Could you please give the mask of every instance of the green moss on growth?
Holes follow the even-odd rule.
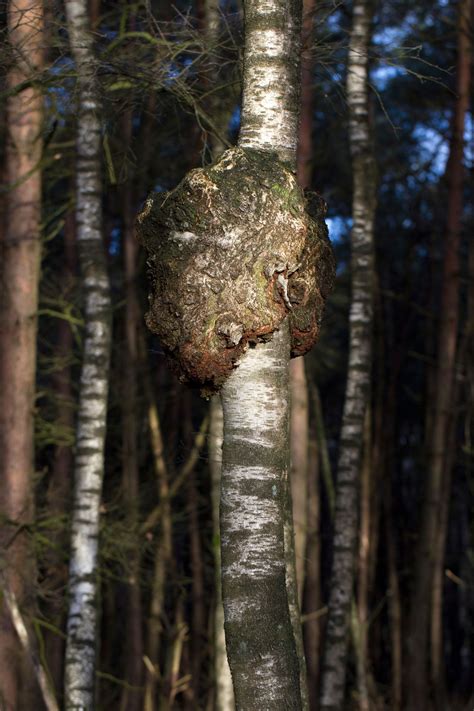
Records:
[[[224,153],[217,163],[209,167],[191,171],[174,191],[165,195],[157,193],[149,199],[137,222],[138,232],[149,253],[149,263],[153,284],[147,323],[158,336],[181,376],[212,390],[220,386],[250,342],[269,338],[288,314],[292,325],[293,353],[298,355],[309,350],[317,336],[325,297],[331,286],[334,273],[334,262],[323,217],[323,203],[318,197],[319,207],[308,213],[306,199],[297,185],[293,174],[271,153],[233,148]]]

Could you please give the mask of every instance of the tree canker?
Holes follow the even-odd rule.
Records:
[[[200,385],[206,393],[219,389],[249,344],[269,338],[288,314],[290,322],[292,357],[308,352],[317,340],[326,297],[332,289],[335,272],[335,263],[324,220],[325,202],[318,195],[304,196],[292,172],[271,153],[231,147],[211,166],[190,171],[176,188],[168,193],[155,193],[149,198],[137,221],[137,232],[148,253],[153,290],[149,297],[150,309],[146,317],[148,328],[157,334],[179,377]]]

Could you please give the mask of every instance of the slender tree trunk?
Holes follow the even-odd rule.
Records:
[[[371,486],[372,472],[371,449],[372,445],[370,407],[366,408],[363,445],[363,454],[361,470],[360,521],[359,549],[358,554],[357,605],[357,679],[359,711],[370,711],[370,705],[368,675],[369,675],[368,660],[369,583],[370,567],[370,539],[371,517]]]
[[[289,332],[286,320],[270,342],[249,349],[223,387],[224,435],[221,511],[222,577],[227,649],[232,674],[237,709],[248,711],[268,709],[301,709],[299,667],[288,604],[285,575],[284,529],[289,469],[287,446],[289,435]],[[246,0],[245,5],[245,42],[242,123],[239,141],[240,147],[274,152],[295,167],[296,158],[300,16],[300,3],[280,0]]]
[[[353,170],[353,225],[351,237],[352,255],[352,298],[350,312],[350,343],[348,373],[340,444],[334,525],[334,548],[322,679],[321,706],[323,710],[343,709],[350,614],[356,553],[355,547],[358,527],[358,491],[365,412],[369,398],[371,359],[371,332],[373,304],[373,225],[375,205],[375,186],[374,163],[371,147],[368,106],[368,49],[370,40],[371,8],[369,0],[355,0],[353,7],[353,19],[348,62],[347,92],[350,115],[350,141]]]
[[[35,394],[36,348],[38,289],[40,261],[41,183],[40,163],[42,152],[41,132],[42,128],[43,100],[37,84],[31,82],[43,68],[43,3],[38,0],[9,0],[7,11],[8,35],[12,53],[12,65],[6,79],[8,89],[13,90],[7,101],[6,126],[5,178],[9,189],[6,200],[6,222],[1,244],[0,343],[0,562],[8,586],[23,611],[31,606],[34,593],[35,569],[32,551],[26,527],[32,522],[34,503],[33,495],[34,447],[33,419]],[[19,690],[28,683],[28,677],[22,674],[22,653],[7,607],[0,601],[0,698],[8,711],[19,708]],[[14,91],[24,81],[25,89]]]
[[[224,612],[222,599],[220,536],[220,526],[219,519],[222,461],[223,429],[223,413],[220,398],[216,396],[211,400],[210,413],[209,450],[209,463],[211,478],[212,513],[213,519],[213,544],[215,571],[215,593],[216,599],[214,615],[214,642],[213,646],[214,654],[215,700],[214,706],[216,711],[234,711],[235,707],[234,697],[231,674],[227,658],[224,624]]]
[[[440,520],[442,498],[444,491],[443,480],[446,473],[446,449],[452,408],[458,325],[459,289],[459,251],[462,211],[463,160],[465,115],[469,105],[469,95],[471,60],[471,44],[470,40],[472,7],[472,0],[461,0],[459,7],[458,51],[457,68],[457,99],[454,111],[452,135],[447,170],[448,185],[447,226],[443,270],[436,380],[434,395],[429,462],[415,566],[415,577],[411,602],[407,665],[408,708],[412,711],[422,711],[429,706],[429,665],[428,646],[431,612],[431,592],[435,571],[435,565],[442,565],[442,561],[435,559],[436,547],[434,543]]]
[[[163,443],[157,407],[150,393],[149,416],[149,424],[155,473],[157,481],[158,498],[162,507],[159,532],[155,555],[153,579],[150,607],[150,614],[147,626],[147,668],[145,690],[144,711],[153,711],[155,707],[155,699],[156,687],[158,678],[160,642],[162,634],[162,617],[164,610],[164,604],[166,580],[172,558],[172,524],[168,474],[164,458]],[[148,384],[147,391],[151,392]]]
[[[76,441],[75,482],[72,529],[70,570],[69,607],[65,669],[65,704],[67,709],[93,709],[98,614],[97,605],[97,566],[99,523],[99,509],[103,478],[111,332],[111,312],[109,282],[102,239],[102,221],[100,153],[101,142],[99,117],[100,111],[96,83],[96,67],[88,24],[87,6],[85,0],[66,0],[66,10],[70,44],[76,67],[79,101],[77,125],[76,215],[79,257],[85,305],[85,333]]]
[[[143,677],[143,660],[142,610],[140,586],[140,547],[138,531],[139,511],[139,484],[137,404],[138,360],[138,334],[140,310],[136,290],[137,264],[137,242],[134,235],[131,186],[126,184],[123,197],[123,237],[124,259],[125,299],[125,359],[123,371],[123,405],[122,420],[123,442],[123,490],[126,516],[133,545],[130,555],[127,585],[127,598],[128,608],[126,617],[127,639],[125,658],[125,677],[131,687],[141,687]],[[140,693],[124,686],[121,703],[123,711],[138,711],[142,703]],[[130,142],[131,125],[126,130]]]
[[[321,641],[321,631],[320,620],[322,604],[321,581],[321,547],[320,524],[321,517],[320,502],[320,464],[319,449],[314,435],[310,440],[308,463],[308,513],[307,564],[305,582],[304,607],[304,637],[308,679],[309,707],[312,711],[316,711],[318,702],[318,690],[319,668]]]
[[[307,519],[308,487],[308,398],[304,358],[300,357],[292,360],[290,366],[291,409],[290,432],[291,456],[291,472],[290,479],[295,542],[295,553],[296,577],[298,596],[298,605],[301,607],[305,575],[307,534],[308,523]]]
[[[186,489],[191,576],[191,659],[192,687],[196,698],[200,698],[199,691],[204,648],[206,635],[206,613],[204,601],[204,564],[199,521],[199,495],[196,478],[196,471],[194,467],[190,474]],[[187,449],[191,449],[193,441],[193,435],[191,415],[192,402],[190,390],[182,392],[182,420],[184,424],[183,438]]]

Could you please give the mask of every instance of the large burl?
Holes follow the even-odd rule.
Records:
[[[324,221],[325,203],[319,196],[305,197],[291,172],[273,156],[266,153],[233,148],[226,151],[216,163],[206,168],[191,170],[173,192],[151,195],[137,221],[137,232],[149,255],[148,261],[153,284],[146,324],[156,334],[181,378],[200,384],[206,392],[219,389],[249,344],[269,339],[285,317],[289,315],[293,356],[305,354],[317,341],[325,300],[334,282],[335,264]]]

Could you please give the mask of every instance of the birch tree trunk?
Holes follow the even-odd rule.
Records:
[[[368,50],[370,38],[371,13],[370,0],[355,0],[353,7],[353,20],[348,59],[347,94],[350,116],[349,130],[353,170],[353,226],[351,236],[351,262],[352,296],[350,312],[350,342],[348,371],[339,454],[334,525],[333,557],[320,703],[321,711],[343,709],[348,641],[358,525],[358,485],[361,463],[361,446],[363,439],[365,413],[369,397],[371,358],[371,331],[373,307],[373,225],[375,205],[375,180],[370,138],[368,104]]]
[[[408,680],[408,708],[421,711],[429,705],[428,645],[432,588],[435,564],[442,565],[442,561],[436,561],[436,536],[440,523],[446,466],[449,429],[453,399],[459,313],[460,264],[459,260],[462,208],[463,165],[465,116],[469,106],[469,95],[471,60],[471,43],[470,39],[472,8],[472,0],[460,0],[459,9],[457,76],[457,99],[454,112],[450,152],[447,168],[448,187],[447,226],[443,270],[436,380],[430,438],[429,468],[424,496],[420,531],[415,564],[415,577],[411,602],[409,640],[407,660]]]
[[[289,612],[285,578],[284,524],[289,470],[289,366],[290,346],[288,326],[286,320],[271,341],[249,349],[223,387],[224,435],[221,506],[222,579],[227,650],[233,681],[237,709],[254,710],[302,709],[298,660]],[[242,123],[239,141],[241,147],[277,153],[280,159],[295,168],[298,112],[300,23],[301,8],[299,2],[278,0],[248,0],[244,3],[245,17],[245,42]]]
[[[103,477],[111,331],[109,282],[102,239],[102,229],[99,102],[96,81],[96,67],[88,25],[87,4],[84,0],[66,0],[67,23],[71,48],[76,67],[79,101],[77,125],[76,210],[77,235],[82,284],[85,301],[85,332],[76,442],[75,479],[70,568],[70,603],[68,620],[65,668],[65,704],[67,709],[94,709],[95,654],[97,633],[97,566],[99,523],[99,509]]]
[[[43,66],[43,3],[38,0],[10,0],[7,10],[8,35],[12,54],[12,64],[6,78],[6,86],[11,93],[7,101],[5,167],[7,187],[5,231],[0,242],[1,289],[0,298],[0,563],[8,586],[21,608],[29,605],[35,572],[27,527],[33,520],[33,487],[34,457],[33,420],[35,392],[37,314],[40,259],[41,185],[40,163],[42,152],[41,138],[43,101],[35,79]],[[6,605],[0,601],[0,697],[7,709],[19,709],[19,691],[28,679],[21,680],[22,659],[19,643]]]

